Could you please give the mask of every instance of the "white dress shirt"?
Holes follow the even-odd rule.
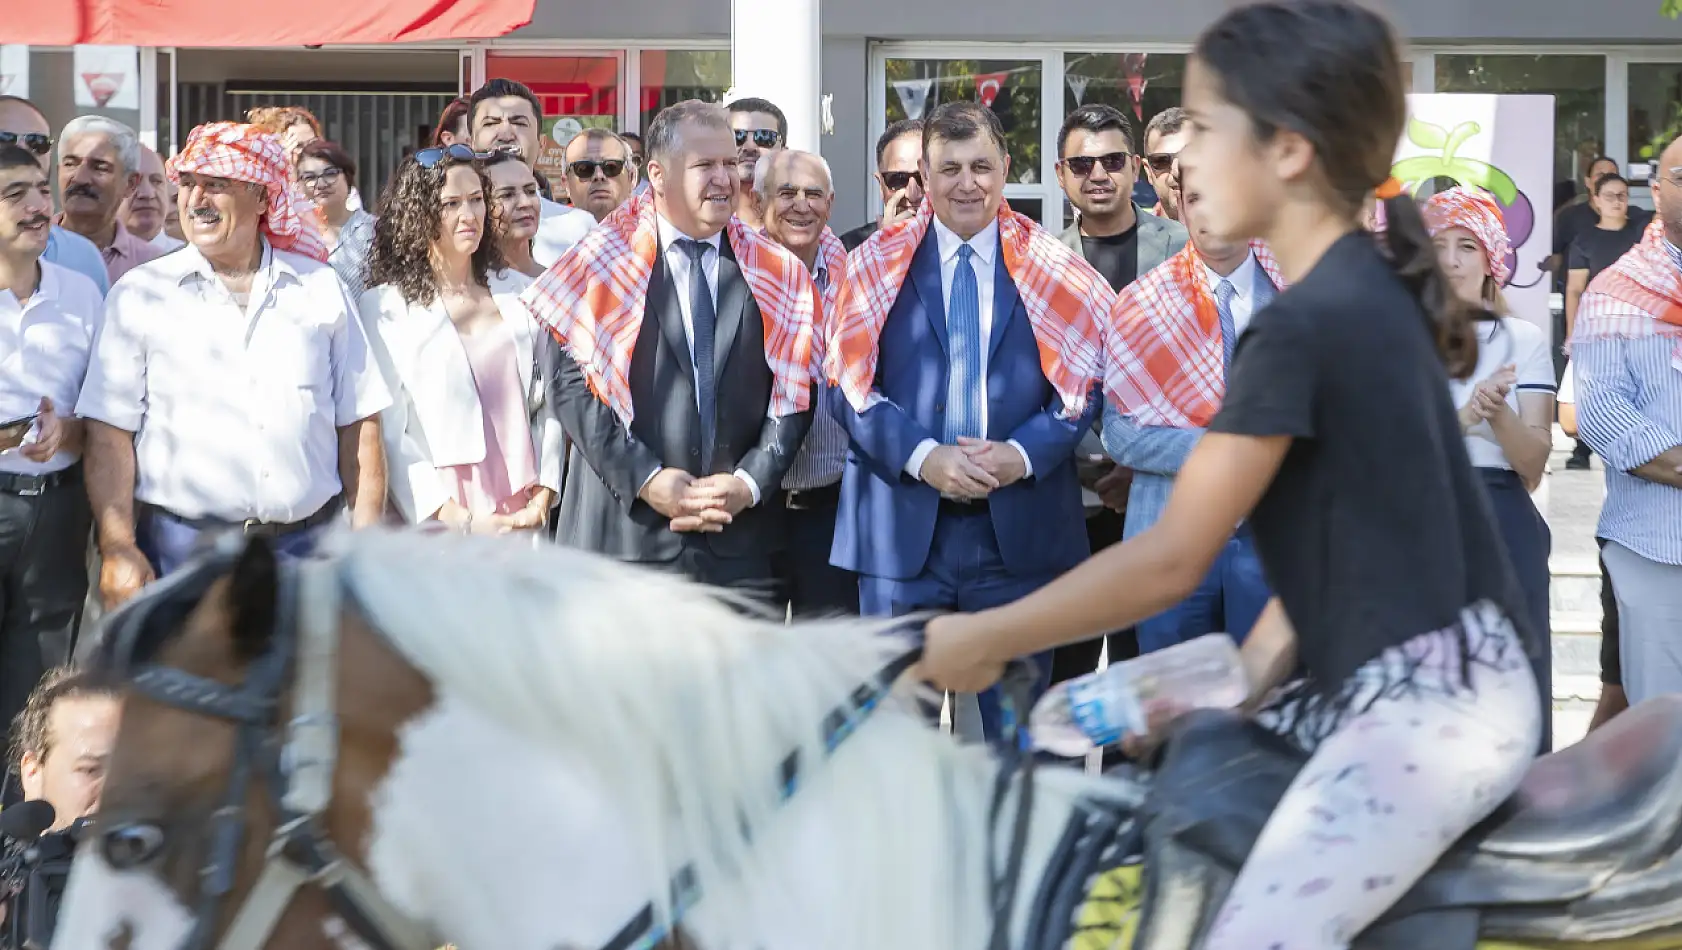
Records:
[[[1256,262],[1253,252],[1247,254],[1243,262],[1229,275],[1224,278],[1205,264],[1205,271],[1209,292],[1213,295],[1223,279],[1230,281],[1233,285],[1235,292],[1230,304],[1236,337],[1241,337],[1248,327],[1255,313],[1256,281],[1269,279]]]
[[[182,518],[289,523],[309,517],[340,492],[338,428],[376,415],[391,403],[388,391],[370,355],[356,307],[329,265],[298,255],[265,246],[245,309],[239,306],[195,245],[132,269],[110,290],[77,413],[136,434],[136,500],[161,507]]]
[[[161,230],[148,242],[154,247],[167,254],[179,249],[187,243],[171,236],[165,231]]]
[[[41,260],[39,281],[34,293],[21,304],[11,290],[0,288],[0,421],[37,413],[42,397],[50,398],[56,415],[68,419],[75,411],[88,363],[93,336],[104,306],[99,288],[87,275]],[[45,462],[35,462],[22,455],[21,448],[0,453],[0,471],[24,475],[42,475],[66,469],[79,459],[79,454],[61,450]],[[25,441],[25,445],[39,437],[38,421]]]
[[[980,423],[983,434],[987,431],[989,407],[987,385],[993,324],[996,257],[1000,252],[1000,240],[996,219],[967,241],[960,238],[935,216],[932,223],[939,255],[944,305],[949,318],[953,281],[959,261],[959,248],[967,243],[973,253],[971,265],[977,280],[981,346],[980,375]],[[916,447],[906,463],[905,472],[919,480],[921,469],[928,456],[940,443],[934,439],[926,439]],[[1032,463],[1025,449],[1015,440],[1006,443],[1018,450],[1025,465],[1025,477],[1033,476]]]
[[[540,198],[540,214],[538,230],[534,237],[532,251],[534,261],[544,268],[550,267],[564,253],[597,225],[593,215],[585,211],[545,199]]]

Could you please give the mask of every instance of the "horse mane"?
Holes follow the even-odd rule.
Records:
[[[497,539],[369,530],[338,537],[339,571],[347,595],[396,651],[432,680],[441,697],[459,698],[518,735],[589,762],[616,793],[661,876],[694,862],[709,916],[741,914],[730,926],[747,926],[752,904],[782,885],[755,854],[771,849],[773,816],[801,803],[834,810],[838,799],[868,809],[857,833],[886,840],[849,842],[839,863],[858,862],[853,888],[881,886],[884,894],[848,901],[851,918],[880,918],[851,926],[854,933],[813,935],[806,946],[896,947],[981,946],[987,920],[942,920],[933,933],[906,926],[911,915],[966,918],[956,893],[976,885],[970,869],[952,871],[955,852],[984,847],[987,806],[996,766],[984,747],[957,745],[924,722],[902,690],[836,751],[831,768],[822,730],[825,717],[911,645],[898,621],[846,619],[791,624],[745,608],[739,599],[672,574],[567,548]],[[1098,783],[1071,770],[1041,782],[1040,800],[1105,794]],[[927,835],[929,855],[886,870],[881,856],[910,835]],[[782,805],[781,764],[798,750],[800,786],[787,806]],[[649,881],[649,896],[663,912],[668,880]],[[940,913],[917,908],[932,900]]]

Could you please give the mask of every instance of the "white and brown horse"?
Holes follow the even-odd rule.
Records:
[[[1011,847],[992,827],[999,764],[985,748],[959,746],[924,722],[909,691],[885,700],[832,751],[834,717],[911,646],[883,623],[852,620],[788,625],[748,614],[726,596],[666,575],[562,548],[379,531],[339,537],[323,560],[281,566],[263,542],[227,548],[157,585],[109,620],[100,660],[133,681],[96,831],[76,861],[54,950],[393,947],[451,941],[473,950],[607,948],[649,906],[655,923],[623,948],[649,946],[674,916],[673,878],[693,885],[694,906],[679,897],[682,936],[703,950],[970,950],[1025,946],[1026,907],[1072,814],[1086,801],[1133,797],[1133,786],[1058,768],[1038,771],[1019,850],[1021,874],[1001,941],[994,941],[993,868]],[[1003,814],[1014,813],[1019,786],[1004,786]],[[799,764],[797,789],[785,796],[791,752]]]

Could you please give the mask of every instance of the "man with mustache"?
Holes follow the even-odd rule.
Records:
[[[812,425],[784,480],[785,532],[776,564],[794,614],[802,618],[858,613],[858,579],[854,573],[830,564],[848,437],[829,406],[836,392],[819,380]],[[821,353],[827,315],[833,313],[846,273],[847,251],[828,225],[835,195],[829,166],[822,157],[798,150],[779,150],[757,163],[755,189],[765,216],[765,233],[799,258],[811,275],[820,300],[817,328],[817,350]]]
[[[565,151],[565,187],[574,208],[589,212],[598,223],[629,199],[636,185],[638,173],[628,142],[607,129],[591,128],[578,133],[567,144]]]
[[[101,251],[112,284],[126,272],[159,256],[161,252],[147,241],[129,232],[119,216],[122,205],[142,181],[140,144],[134,131],[125,125],[100,115],[81,116],[68,123],[59,137],[59,183],[62,211],[59,223],[93,242]]]
[[[818,301],[802,261],[734,216],[738,155],[729,121],[722,107],[689,99],[659,113],[645,132],[650,190],[610,216],[545,273],[525,294],[527,305],[559,345],[545,347],[549,398],[574,446],[563,491],[558,540],[625,560],[661,566],[707,583],[777,598],[770,555],[776,545],[778,491],[811,421],[812,335]]]
[[[510,151],[519,157],[528,168],[534,169],[539,154],[543,112],[540,100],[527,86],[513,80],[497,78],[487,82],[470,96],[468,116],[473,148],[482,151]],[[541,198],[539,228],[533,243],[533,257],[540,266],[548,267],[595,226],[595,219],[587,212]]]
[[[382,521],[386,494],[385,461],[377,415],[391,399],[367,346],[356,306],[328,260],[328,249],[292,185],[290,164],[278,137],[249,125],[223,122],[196,127],[168,168],[180,185],[190,246],[137,267],[112,287],[77,410],[88,429],[89,484],[102,560],[100,589],[106,609],[114,609],[155,577],[166,576],[187,561],[205,533],[232,531],[269,538],[283,557],[303,557],[335,521],[361,527]]]
[[[184,246],[185,242],[170,235],[166,229],[173,212],[173,200],[175,192],[169,181],[166,168],[162,159],[153,149],[141,144],[141,177],[133,192],[121,207],[120,216],[123,225],[132,235],[148,242],[164,254]]]
[[[34,155],[18,145],[0,144],[0,586],[0,718],[9,724],[43,673],[71,657],[73,631],[89,582],[84,556],[91,521],[81,471],[83,424],[73,415],[88,363],[90,344],[103,306],[99,289],[84,275],[42,259],[50,235],[52,203],[47,177]]]
[[[779,107],[765,99],[749,97],[732,101],[727,107],[737,149],[739,185],[736,214],[749,227],[759,229],[764,227],[763,209],[759,205],[754,189],[756,163],[786,146],[788,127],[786,116]]]
[[[45,115],[29,100],[14,96],[0,95],[0,144],[19,144],[35,156],[45,170],[47,157],[51,153],[53,141]],[[92,242],[54,223],[42,259],[69,268],[90,278],[103,294],[109,290],[110,280],[101,252]]]
[[[911,219],[877,235],[851,254],[835,317],[828,324],[825,375],[842,392],[834,410],[851,438],[831,561],[860,575],[860,606],[867,615],[895,615],[934,609],[978,610],[1012,601],[1037,588],[1089,556],[1074,451],[1096,414],[1104,322],[1116,295],[1104,278],[1052,234],[1002,201],[1011,168],[1001,122],[990,109],[973,102],[947,102],[935,109],[924,125],[922,176],[929,197]],[[996,740],[1002,733],[997,689],[981,695],[978,718],[966,712],[976,704],[965,697],[958,707],[959,730]],[[1049,657],[1040,657],[1040,691],[1049,678]]]

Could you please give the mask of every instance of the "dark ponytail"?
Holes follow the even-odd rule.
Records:
[[[1396,273],[1419,301],[1432,331],[1440,357],[1450,377],[1457,380],[1467,379],[1475,370],[1478,358],[1478,340],[1473,320],[1474,312],[1450,290],[1440,265],[1436,250],[1418,206],[1411,197],[1405,193],[1385,200],[1386,241]]]

